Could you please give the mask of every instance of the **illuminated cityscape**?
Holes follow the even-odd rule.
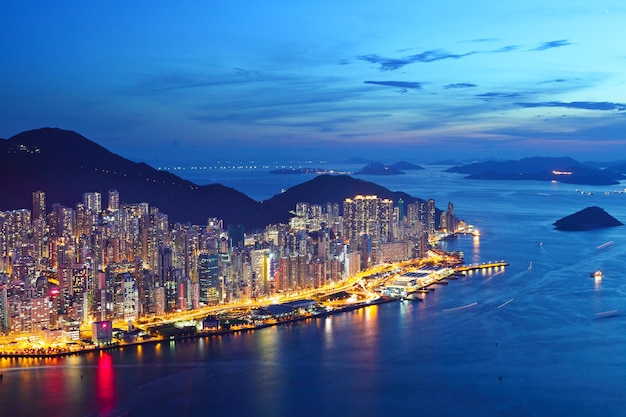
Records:
[[[0,329],[3,334],[18,335],[46,331],[47,337],[60,339],[66,342],[80,340],[80,327],[92,323],[124,322],[132,323],[145,318],[195,310],[209,306],[249,302],[282,294],[314,289],[344,281],[376,265],[426,257],[430,238],[455,232],[459,224],[454,215],[452,202],[437,218],[434,200],[420,201],[406,205],[372,195],[359,195],[344,200],[341,214],[338,204],[315,205],[302,202],[297,204],[290,224],[268,225],[265,229],[246,233],[241,225],[224,225],[220,219],[209,218],[206,225],[169,224],[167,214],[146,203],[120,204],[121,195],[115,190],[109,190],[105,210],[100,192],[84,192],[82,200],[73,209],[54,203],[48,211],[45,191],[33,191],[33,208],[0,212]],[[92,338],[99,341],[103,329],[94,324]]]

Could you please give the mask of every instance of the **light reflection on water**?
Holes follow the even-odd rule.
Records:
[[[458,216],[476,225],[482,233],[480,241],[465,235],[446,243],[448,249],[464,251],[468,263],[504,259],[509,267],[474,271],[424,294],[423,301],[384,304],[329,317],[239,334],[174,343],[167,342],[115,351],[51,359],[0,359],[2,415],[177,415],[385,415],[420,411],[424,415],[581,416],[593,415],[622,416],[626,374],[626,352],[623,336],[626,295],[623,273],[626,262],[626,239],[621,228],[570,234],[553,230],[553,221],[591,204],[591,197],[576,194],[572,185],[560,184],[462,181],[436,173],[443,186],[435,186],[435,181],[417,181],[418,173],[412,178],[375,180],[414,195],[435,198],[439,206],[453,200]],[[597,195],[596,199],[604,209],[622,221],[626,220],[625,195]],[[597,313],[615,310],[617,315],[598,320]],[[605,274],[600,281],[589,276],[599,267]],[[595,248],[608,241],[616,242],[601,252]],[[453,310],[476,302],[472,307]],[[479,192],[481,205],[475,204]]]

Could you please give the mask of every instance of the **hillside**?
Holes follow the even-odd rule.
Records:
[[[288,221],[296,203],[304,201],[314,204],[339,203],[358,194],[373,195],[397,201],[402,198],[407,205],[419,199],[402,192],[394,192],[373,183],[343,175],[321,175],[309,181],[294,187],[263,202],[257,202],[237,190],[218,184],[200,186],[166,171],[159,171],[144,163],[133,162],[113,153],[76,132],[54,128],[42,128],[21,133],[5,140],[0,139],[0,183],[4,193],[0,201],[0,210],[10,210],[22,208],[32,209],[32,191],[45,191],[48,209],[56,203],[73,208],[81,201],[84,192],[98,192],[102,194],[102,203],[105,208],[108,191],[115,188],[119,193],[122,204],[146,202],[168,215],[170,222],[205,224],[209,217],[219,217],[226,224],[243,224],[247,229],[262,228],[269,224]]]
[[[565,157],[558,158],[546,157],[534,157],[518,160],[492,161],[456,166],[445,170],[449,172],[456,172],[469,175],[464,178],[472,179],[515,180],[558,181],[564,183],[594,185],[611,185],[618,184],[620,180],[626,178],[619,173],[608,171],[585,165],[571,158]]]
[[[583,231],[624,225],[601,208],[596,206],[591,206],[558,220],[554,224],[556,229],[566,231]]]
[[[308,202],[314,204],[323,205],[328,202],[341,204],[346,198],[351,198],[358,194],[367,195],[376,195],[381,198],[387,198],[393,200],[395,204],[400,198],[407,204],[420,200],[403,192],[395,192],[374,183],[344,175],[320,175],[309,181],[295,186],[280,194],[278,194],[265,201],[265,204],[270,205],[281,211],[288,210],[293,210],[297,202]]]
[[[244,224],[246,228],[259,228],[271,223],[289,220],[288,212],[277,210],[255,201],[237,190],[218,184],[199,186],[168,172],[159,171],[143,163],[135,163],[111,152],[75,132],[53,128],[42,128],[21,133],[6,140],[0,140],[0,178],[3,194],[0,200],[0,211],[21,208],[32,208],[32,192],[38,190],[45,191],[49,208],[55,202],[71,208],[81,201],[83,192],[101,192],[105,206],[108,190],[117,189],[122,203],[148,202],[152,206],[168,214],[171,222],[188,222],[204,225],[209,217],[219,217],[227,224]]]

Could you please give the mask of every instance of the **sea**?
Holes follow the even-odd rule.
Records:
[[[426,165],[424,171],[411,171],[399,176],[359,176],[366,180],[422,198],[434,198],[438,207],[445,209],[452,201],[456,216],[479,229],[481,237],[461,236],[442,243],[445,250],[464,252],[466,264],[505,260],[509,267],[475,271],[425,294],[422,301],[397,301],[325,317],[245,333],[140,346],[67,357],[43,359],[0,359],[0,416],[239,416],[382,416],[393,415],[456,416],[623,416],[626,412],[626,245],[625,226],[584,232],[556,231],[553,222],[588,206],[597,205],[622,222],[626,222],[625,184],[610,186],[589,186],[529,181],[468,180],[461,175],[444,172],[446,166]],[[197,170],[176,173],[199,184],[218,182],[237,189],[257,200],[265,200],[287,188],[310,179],[312,175],[274,175],[267,169],[249,167],[208,173]],[[600,279],[590,275],[599,268],[604,273]]]

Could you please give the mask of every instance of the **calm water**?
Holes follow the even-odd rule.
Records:
[[[626,394],[626,241],[623,227],[591,232],[566,233],[553,230],[553,221],[595,203],[625,223],[626,219],[626,194],[603,194],[621,187],[585,187],[535,182],[472,181],[440,172],[438,167],[399,177],[368,177],[380,184],[424,198],[435,198],[440,208],[453,201],[457,215],[478,227],[483,234],[479,241],[467,236],[446,243],[449,250],[464,250],[467,262],[505,259],[511,264],[503,271],[476,272],[426,295],[424,302],[393,302],[327,318],[261,330],[253,333],[138,347],[77,357],[43,360],[0,360],[0,408],[2,416],[170,416],[397,415],[401,413],[432,416],[623,416]],[[223,181],[257,199],[266,199],[284,186],[278,182],[303,181],[308,177],[286,178],[270,185],[272,176],[265,174],[256,188],[249,178],[240,183]],[[598,320],[595,313],[618,309],[619,315]],[[599,267],[605,275],[600,282],[588,275]],[[579,194],[575,188],[597,192],[593,196]],[[612,246],[599,251],[596,246],[612,240]],[[476,302],[474,306],[459,310],[448,310]]]

